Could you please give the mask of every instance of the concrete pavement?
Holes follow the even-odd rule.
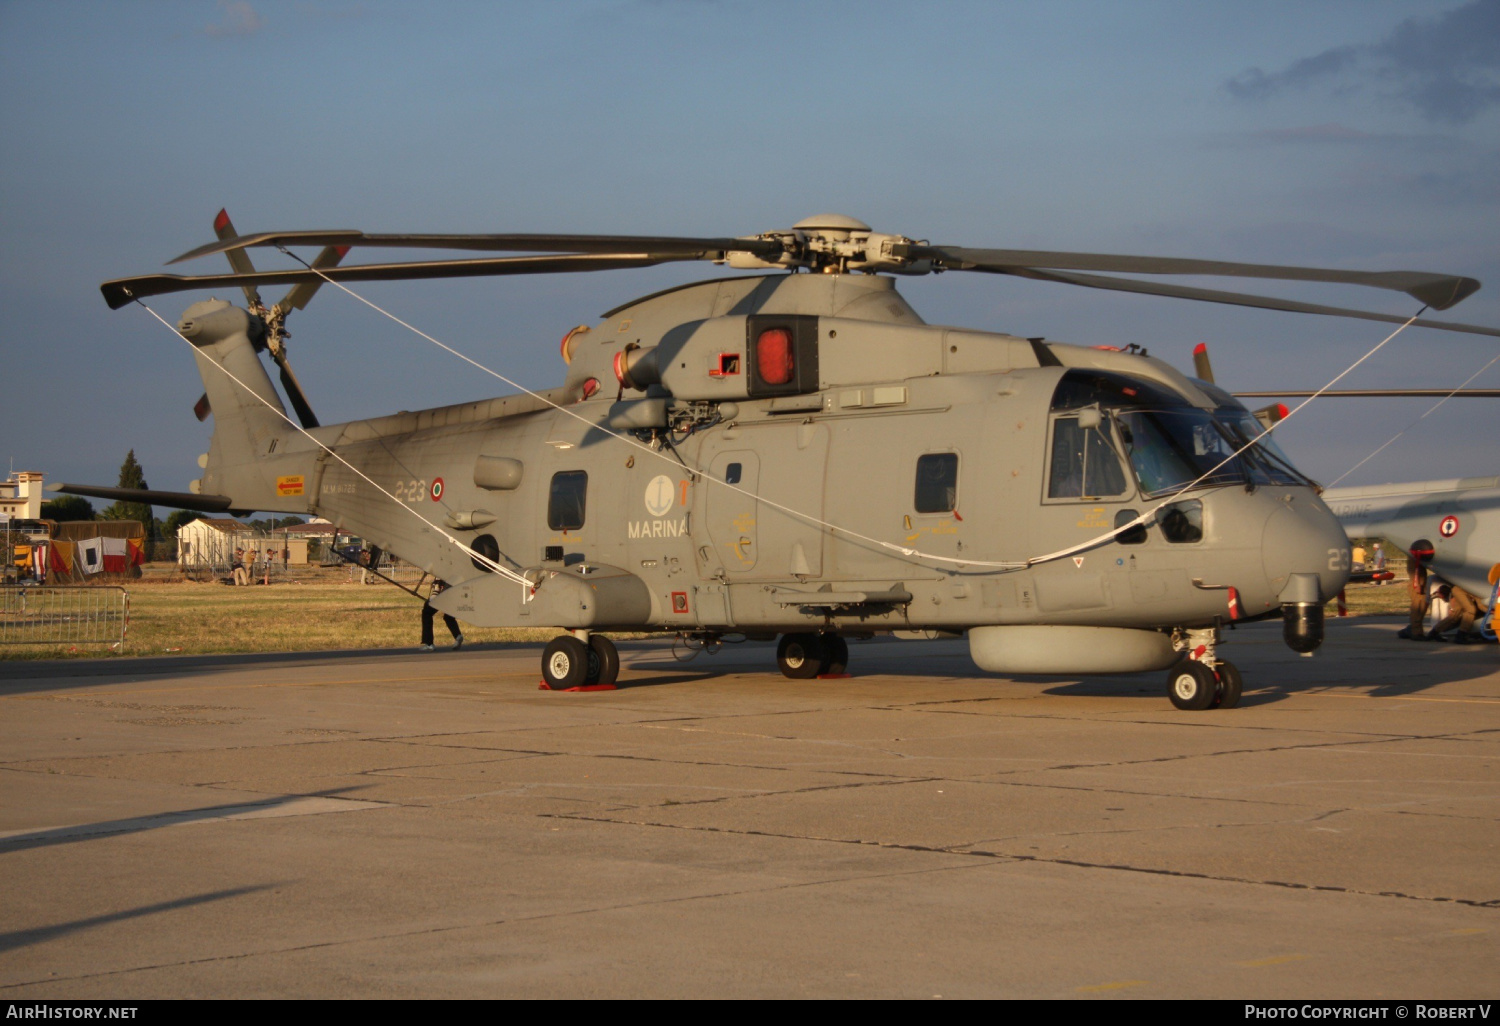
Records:
[[[999,679],[976,671],[962,642],[854,642],[850,680],[791,682],[776,674],[772,646],[750,643],[678,664],[661,643],[625,643],[621,691],[585,695],[538,691],[539,646],[495,646],[457,653],[366,653],[0,664],[0,997],[464,996],[1223,997],[1494,997],[1500,923],[1500,651],[1400,642],[1395,619],[1336,622],[1319,656],[1303,660],[1281,646],[1277,623],[1236,630],[1225,653],[1243,668],[1247,694],[1239,710],[1179,713],[1165,699],[1162,674],[1081,680]]]

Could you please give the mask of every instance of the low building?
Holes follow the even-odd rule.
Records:
[[[202,517],[180,526],[177,533],[179,566],[217,569],[227,571],[233,563],[237,549],[247,550],[256,546],[261,536],[246,524],[231,518]]]
[[[31,471],[22,471],[13,473],[0,484],[0,515],[19,521],[33,521],[41,519],[43,473]]]
[[[289,554],[288,563],[306,563],[311,558],[320,559],[326,563],[331,561],[327,556],[334,551],[362,546],[361,539],[342,528],[324,519],[316,518],[307,523],[275,528],[272,533],[276,545],[282,546]]]

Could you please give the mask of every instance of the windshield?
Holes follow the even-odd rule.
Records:
[[[1240,458],[1225,461],[1238,447],[1210,413],[1191,406],[1166,410],[1117,410],[1115,414],[1120,436],[1143,492],[1151,496],[1183,487],[1203,477],[1202,485],[1241,484],[1247,480]]]
[[[1179,490],[1195,482],[1203,486],[1230,485],[1310,485],[1251,413],[1228,393],[1204,381],[1197,384],[1218,406],[1212,411],[1189,405],[1181,396],[1153,382],[1102,370],[1070,369],[1061,378],[1052,397],[1053,422],[1049,498],[1084,498],[1120,494],[1123,488],[1103,451],[1111,446],[1107,427],[1082,429],[1076,412],[1092,407],[1114,424],[1116,436],[1146,497]]]
[[[1249,457],[1259,473],[1265,477],[1265,483],[1280,485],[1306,485],[1310,483],[1306,477],[1297,470],[1276,442],[1274,435],[1265,431],[1260,421],[1249,411],[1241,407],[1220,407],[1216,415],[1239,439],[1238,449],[1259,437],[1257,444],[1244,454]]]
[[[1189,406],[1163,410],[1118,410],[1114,413],[1120,436],[1144,494],[1153,496],[1179,489],[1195,482],[1203,486],[1242,484],[1251,486],[1307,483],[1269,438],[1237,456],[1233,455],[1263,433],[1253,415],[1243,409],[1223,408],[1214,413]]]

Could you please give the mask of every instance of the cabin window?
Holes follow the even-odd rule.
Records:
[[[1179,543],[1189,543],[1200,542],[1203,537],[1203,514],[1202,503],[1198,500],[1187,500],[1164,507],[1158,516],[1162,533],[1168,542]]]
[[[551,483],[548,507],[548,527],[556,531],[581,529],[585,521],[587,483],[588,477],[586,471],[567,471],[554,474]]]
[[[1146,525],[1142,523],[1134,526],[1117,534],[1114,539],[1118,544],[1127,545],[1143,544],[1148,538]],[[1136,510],[1119,510],[1115,517],[1114,526],[1118,529],[1136,519],[1140,515]]]
[[[915,508],[917,513],[944,513],[953,511],[956,507],[956,497],[958,458],[956,453],[935,453],[921,456],[917,462],[915,490]]]
[[[491,534],[484,534],[477,537],[470,543],[470,547],[473,551],[491,562],[498,562],[500,553],[497,541]],[[476,568],[485,572],[494,572],[493,567],[475,557],[471,557],[471,561]]]
[[[1127,490],[1125,473],[1118,457],[1101,426],[1081,427],[1077,416],[1055,418],[1049,472],[1048,499],[1091,499],[1124,494]]]
[[[738,462],[734,462],[728,464],[725,470],[725,477],[724,479],[726,484],[735,485],[739,484],[742,478],[742,464]]]

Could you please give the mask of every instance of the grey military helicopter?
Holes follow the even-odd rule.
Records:
[[[544,682],[556,690],[612,684],[620,667],[608,631],[665,632],[711,646],[723,637],[779,638],[777,665],[791,679],[843,672],[850,639],[895,631],[966,635],[976,664],[1002,674],[1100,674],[1168,670],[1168,698],[1183,710],[1235,705],[1242,675],[1218,650],[1230,622],[1281,616],[1288,645],[1309,655],[1323,640],[1322,607],[1348,577],[1351,546],[1315,487],[1265,435],[1255,416],[1224,390],[1133,349],[1089,348],[924,322],[895,288],[895,276],[964,270],[1185,299],[1404,323],[1408,318],[1086,272],[1215,275],[1355,284],[1400,291],[1435,309],[1447,309],[1480,287],[1474,279],[1418,272],[1360,272],[1184,259],[935,246],[831,214],[749,237],[702,238],[553,235],[379,235],[350,230],[237,234],[221,213],[218,240],[177,259],[227,253],[234,273],[191,277],[160,274],[109,281],[101,289],[113,309],[160,293],[240,285],[249,308],[214,299],[190,305],[175,327],[195,352],[215,425],[193,493],[129,492],[132,499],[201,510],[312,513],[336,522],[451,584],[432,604],[474,625],[563,627],[541,656]],[[550,390],[323,426],[286,362],[283,319],[324,283],[617,269],[704,259],[754,273],[689,284],[630,301],[563,337],[564,383]],[[338,266],[346,249],[358,246],[506,251],[533,255]],[[324,246],[301,270],[254,272],[245,251],[260,246]],[[291,421],[257,353],[270,350],[296,418]],[[261,303],[258,285],[294,286],[274,308]],[[1500,335],[1494,329],[1417,319],[1418,326]],[[125,489],[64,485],[73,493],[121,498]]]

